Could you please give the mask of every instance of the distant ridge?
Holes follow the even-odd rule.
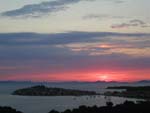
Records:
[[[150,80],[140,80],[142,81],[138,81],[135,83],[150,83]]]
[[[79,84],[93,83],[127,83],[129,82],[124,82],[110,81],[93,81],[95,82],[83,81],[84,82],[80,81],[65,81],[61,82],[63,81],[57,82],[44,82],[46,81],[42,82],[28,81],[0,81],[0,83],[67,83],[71,84],[69,83],[73,84],[77,84],[81,83]]]
[[[57,81],[50,82],[42,81],[44,82],[40,81],[42,82],[28,81],[0,81],[0,83],[36,83],[40,84],[45,83],[57,83],[62,84],[60,83],[64,83],[68,84],[66,83],[71,84],[86,84],[93,83],[91,84],[96,83],[120,83],[124,84],[137,83],[150,83],[150,80],[141,80],[139,81],[131,82],[127,82],[113,81],[93,81],[95,82],[83,81],[84,82],[80,81],[59,81],[61,82]]]

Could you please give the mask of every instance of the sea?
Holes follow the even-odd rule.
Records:
[[[0,106],[9,106],[14,108],[25,113],[47,113],[52,110],[63,111],[67,109],[72,109],[77,108],[82,105],[91,106],[95,106],[93,105],[100,106],[105,106],[107,101],[111,101],[115,104],[119,104],[122,103],[127,100],[137,102],[135,101],[139,101],[139,99],[134,99],[118,97],[106,97],[102,95],[90,96],[21,96],[11,95],[11,93],[17,89],[29,87],[37,85],[45,85],[49,87],[54,87],[70,89],[86,90],[91,91],[95,91],[98,93],[103,93],[107,91],[115,91],[106,89],[107,87],[114,86],[150,86],[150,83],[112,83],[98,82],[90,83],[72,82],[52,83],[43,83],[23,82],[0,82]],[[117,90],[120,91],[122,90]]]

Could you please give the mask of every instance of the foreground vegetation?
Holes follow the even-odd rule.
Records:
[[[23,113],[19,111],[17,111],[17,110],[10,107],[0,107],[0,113]]]
[[[30,96],[76,96],[91,95],[98,95],[96,92],[92,91],[88,91],[74,90],[70,89],[56,88],[51,88],[41,85],[37,86],[27,88],[19,89],[13,92],[12,94],[15,95]]]
[[[52,110],[48,113],[149,113],[150,109],[150,101],[140,101],[136,103],[129,101],[124,102],[123,104],[119,104],[114,106],[112,102],[107,102],[107,105],[105,106],[100,107],[94,106],[93,107],[81,106],[79,108],[75,109],[72,110],[68,109],[62,112],[54,111],[56,110]],[[0,107],[0,113],[24,113],[19,111],[18,111],[10,107]]]
[[[100,107],[94,106],[93,107],[81,106],[77,109],[69,110],[70,109],[63,111],[65,112],[60,112],[53,110],[48,113],[149,113],[150,111],[150,102],[140,102],[136,103],[128,101],[127,101],[122,104],[118,104],[120,105],[113,106],[113,103],[109,102],[108,101],[107,106]]]
[[[106,89],[123,89],[126,91],[117,92],[119,91],[110,92],[106,92],[105,95],[109,96],[113,96],[126,97],[131,98],[144,99],[149,100],[150,98],[150,86],[143,86],[133,87],[129,86],[131,87],[127,86],[121,86],[119,87],[109,87]]]

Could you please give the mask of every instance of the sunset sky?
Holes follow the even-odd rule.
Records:
[[[0,81],[6,80],[37,81],[127,81],[150,80],[150,13],[149,15],[150,7],[149,8],[150,0],[0,0]]]

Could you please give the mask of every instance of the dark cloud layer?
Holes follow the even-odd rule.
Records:
[[[1,60],[8,59],[6,60],[15,59],[22,59],[20,60],[29,59],[36,59],[34,58],[41,59],[49,59],[50,56],[57,56],[55,57],[62,56],[60,57],[67,56],[72,56],[76,55],[81,56],[88,56],[89,53],[94,52],[98,53],[100,57],[101,56],[106,55],[107,57],[106,51],[115,53],[112,50],[113,49],[116,51],[115,49],[124,48],[130,49],[135,48],[139,48],[143,49],[148,47],[149,41],[150,40],[144,40],[147,38],[143,38],[143,41],[141,41],[141,37],[150,37],[150,34],[142,34],[134,33],[136,34],[121,33],[101,32],[68,32],[66,33],[47,34],[29,33],[1,33],[0,36],[0,58]],[[105,43],[112,44],[110,45],[105,47]],[[74,52],[74,48],[75,50],[79,49],[78,53]],[[120,52],[121,53],[116,53],[116,54],[120,55],[122,53],[124,56],[124,53]],[[133,37],[140,37],[137,39],[135,39]],[[132,37],[135,40],[135,42],[132,41]],[[127,39],[125,38],[123,37],[127,37]]]
[[[135,36],[136,37],[146,36],[150,36],[150,34],[142,33],[121,33],[103,32],[67,32],[65,33],[60,33],[48,34],[30,33],[1,33],[0,36],[0,45],[15,45],[13,46],[22,45],[48,45],[65,44],[71,43],[84,42],[88,42],[97,41],[101,38],[113,36],[122,37],[122,36],[131,37]],[[96,38],[97,37],[99,38]]]

